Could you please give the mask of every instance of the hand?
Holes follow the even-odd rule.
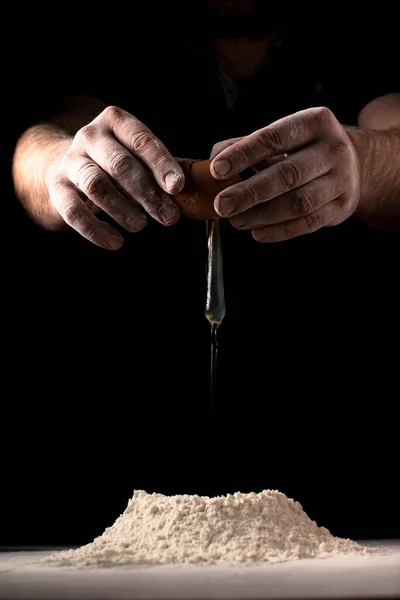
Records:
[[[179,219],[179,208],[169,195],[180,191],[184,184],[184,174],[176,159],[172,157],[165,147],[147,127],[130,114],[116,107],[107,107],[100,115],[77,132],[69,149],[63,157],[50,181],[49,188],[50,200],[65,222],[90,241],[107,249],[119,249],[124,241],[119,232],[112,226],[99,220],[89,208],[89,199],[98,210],[102,210],[129,232],[137,232],[144,228],[147,222],[146,213],[164,225],[171,225]]]
[[[360,172],[355,151],[346,131],[328,108],[311,108],[279,120],[245,137],[217,144],[212,154],[211,172],[216,179],[225,179],[253,167],[253,174],[244,181],[225,189],[216,196],[214,205],[216,212],[223,217],[229,217],[233,226],[239,229],[252,230],[253,237],[259,242],[274,242],[288,239],[312,232],[322,227],[339,224],[346,219],[356,210],[360,195]]]

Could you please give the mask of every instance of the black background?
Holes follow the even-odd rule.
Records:
[[[118,255],[93,248],[73,234],[52,235],[30,221],[12,194],[10,163],[15,137],[44,105],[51,105],[64,85],[74,87],[80,71],[74,59],[77,49],[86,48],[86,59],[95,63],[118,29],[86,29],[91,18],[69,13],[46,25],[36,11],[14,26],[14,41],[7,51],[3,160],[2,372],[0,545],[80,544],[91,541],[123,511],[134,489],[166,493],[219,494],[277,489],[301,502],[308,515],[337,535],[355,538],[394,538],[400,536],[398,481],[399,323],[399,236],[375,232],[355,222],[275,248],[253,250],[254,242],[223,225],[229,251],[225,253],[227,316],[220,333],[221,344],[217,424],[213,427],[208,408],[209,330],[203,315],[204,289],[204,226],[182,221],[173,232],[153,223]],[[370,42],[369,53],[391,39],[387,24],[338,14],[350,32],[356,26]],[[169,90],[162,87],[151,108],[162,106],[165,95],[183,97],[175,65]],[[132,36],[138,39],[137,23],[144,17],[137,13],[124,21],[124,35],[132,22]],[[60,68],[70,63],[66,84],[61,85]],[[88,50],[82,42],[88,34],[98,42]],[[154,40],[154,28],[148,25],[142,38]],[[59,69],[48,67],[53,60],[59,61]],[[113,59],[103,66],[109,73]]]

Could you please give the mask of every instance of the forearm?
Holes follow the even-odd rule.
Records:
[[[13,159],[13,176],[14,188],[17,196],[28,213],[35,221],[46,229],[56,230],[63,226],[62,218],[52,205],[49,198],[48,189],[48,183],[53,170],[58,164],[64,154],[68,150],[73,138],[64,130],[54,125],[44,124],[34,126],[26,131],[18,140]]]
[[[64,113],[46,123],[35,125],[24,132],[16,144],[13,160],[12,173],[14,186],[17,197],[34,220],[46,229],[56,230],[64,226],[64,222],[59,214],[51,204],[48,191],[49,180],[57,167],[63,156],[72,143],[74,135],[81,127],[97,116],[105,106],[95,99],[85,98],[72,99],[66,108]]]
[[[400,127],[384,131],[355,129],[349,129],[347,132],[354,146],[359,162],[361,178],[361,191],[360,202],[354,215],[367,223],[380,229],[396,231],[400,231]]]

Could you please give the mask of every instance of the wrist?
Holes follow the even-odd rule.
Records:
[[[356,160],[356,167],[358,171],[359,185],[359,202],[355,214],[363,213],[365,205],[368,201],[369,195],[369,190],[372,172],[371,174],[374,157],[376,151],[374,141],[374,137],[370,133],[354,127],[345,129],[347,135],[352,145]]]
[[[354,214],[366,223],[379,229],[399,231],[400,221],[400,180],[398,166],[395,158],[400,152],[400,128],[388,130],[345,129],[356,155],[360,190],[358,206]]]
[[[37,126],[40,127],[40,133],[46,141],[46,147],[43,166],[43,182],[48,190],[49,183],[51,179],[55,174],[63,157],[70,147],[74,138],[64,130],[52,125]]]

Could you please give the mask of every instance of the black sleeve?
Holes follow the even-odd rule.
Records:
[[[364,14],[363,19],[357,15],[347,17],[342,14],[332,18],[329,23],[319,29],[322,38],[321,45],[324,50],[317,59],[322,61],[321,73],[325,73],[328,84],[327,97],[337,118],[345,125],[356,125],[360,112],[369,102],[383,95],[400,92],[400,70],[398,65],[400,53],[399,37],[395,30],[394,16],[385,11],[383,13],[370,16]]]
[[[348,31],[348,39],[345,74],[346,72],[348,94],[350,102],[354,103],[354,110],[359,114],[363,107],[376,98],[388,94],[400,92],[400,71],[399,67],[400,49],[399,36],[395,24],[395,16],[388,11],[384,11],[374,17],[366,14],[363,21],[351,22],[347,25]]]
[[[378,97],[387,94],[400,92],[400,68],[399,66],[400,54],[399,34],[395,34],[394,28],[390,25],[383,27],[377,24],[374,28],[370,27],[368,37],[366,37],[364,45],[364,51],[356,54],[359,64],[359,71],[360,77],[357,82],[364,105]]]

